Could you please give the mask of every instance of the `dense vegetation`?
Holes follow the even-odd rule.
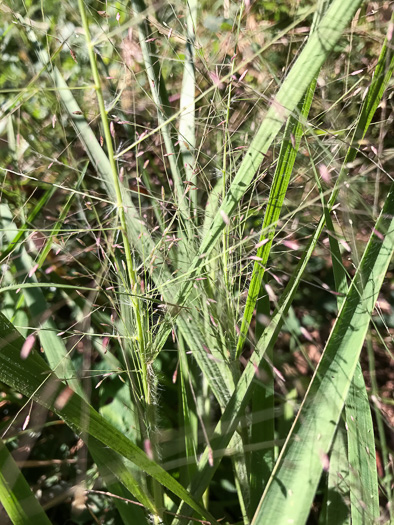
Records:
[[[393,482],[393,387],[394,279],[392,261],[394,249],[393,24],[392,1],[332,0],[153,1],[109,2],[9,0],[1,3],[0,142],[1,195],[0,208],[0,373],[1,400],[0,485],[0,523],[31,524],[237,523],[242,524],[367,524],[391,522]]]

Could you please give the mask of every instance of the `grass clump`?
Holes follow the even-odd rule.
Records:
[[[389,4],[346,0],[274,4],[270,2],[180,2],[110,4],[78,2],[2,3],[1,43],[4,67],[0,80],[3,181],[0,208],[2,265],[0,371],[3,401],[0,502],[12,523],[243,523],[389,523],[392,498],[390,368],[393,317],[391,284],[394,243],[394,196],[390,126],[392,120],[393,22]]]

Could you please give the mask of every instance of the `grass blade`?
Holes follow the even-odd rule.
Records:
[[[195,67],[194,63],[195,57],[195,26],[197,22],[197,11],[198,5],[197,0],[189,0],[187,3],[187,38],[180,103],[180,107],[186,107],[189,109],[182,113],[179,120],[179,131],[180,149],[185,172],[186,180],[191,182],[194,188],[197,181],[194,169],[195,160],[194,153],[196,145],[195,106]],[[194,213],[197,213],[197,191],[193,189],[189,192]]]
[[[338,318],[329,338],[321,360],[313,378],[307,394],[263,496],[253,521],[254,525],[273,521],[278,524],[287,523],[291,519],[298,523],[305,523],[309,510],[338,422],[354,374],[376,300],[394,250],[394,185],[388,195],[384,207],[375,227],[379,237],[373,232]],[[361,281],[364,289],[359,290]]]
[[[287,123],[272,184],[259,240],[260,245],[256,254],[259,260],[255,262],[250,283],[237,344],[236,357],[240,357],[252,317],[257,303],[257,313],[259,309],[258,298],[263,292],[263,279],[277,225],[299,147],[303,130],[302,123],[299,117],[291,116]],[[274,464],[274,396],[263,390],[255,389],[252,404],[253,408],[252,413],[258,414],[263,413],[267,415],[264,421],[252,425],[252,442],[259,443],[272,443],[272,446],[251,453],[251,469],[250,473],[252,490],[250,512],[254,514],[260,497]],[[301,119],[306,119],[312,102],[316,82],[315,78],[307,91],[305,99],[301,109]],[[269,368],[266,372],[273,390],[273,377]],[[272,355],[268,356],[272,363]],[[268,303],[268,313],[269,317],[269,300]],[[262,364],[267,369],[266,363]]]
[[[326,492],[319,518],[319,525],[330,525],[334,523],[340,525],[350,525],[349,494],[349,476],[347,442],[346,430],[343,421],[340,421],[337,428],[330,453],[330,462]]]
[[[374,523],[379,517],[379,493],[373,425],[370,406],[360,363],[358,363],[353,378],[346,401],[346,419],[348,430],[348,451],[351,516],[351,521],[353,525],[368,523]]]
[[[31,224],[42,209],[49,201],[55,192],[57,188],[53,187],[45,191],[45,192],[37,203],[32,211],[27,218],[25,223],[19,229],[13,240],[8,244],[7,248],[2,251],[0,255],[1,261],[5,259],[13,250],[29,227],[29,224]]]
[[[394,68],[394,54],[390,54],[390,44],[393,40],[392,34],[390,43],[386,38],[383,44],[379,58],[365,99],[363,103],[359,118],[352,140],[351,146],[348,150],[340,173],[333,192],[328,203],[328,207],[330,210],[337,198],[340,187],[347,172],[348,167],[356,158],[358,151],[358,145],[365,136],[374,115],[381,101],[383,95],[393,74]]]
[[[30,487],[3,441],[0,438],[0,501],[14,525],[50,525],[51,523],[43,509],[34,495],[31,491]]]
[[[340,499],[346,485],[350,486],[351,522],[355,524],[359,523],[372,522],[379,517],[379,496],[375,450],[374,432],[369,402],[360,362],[357,362],[356,369],[351,382],[345,406],[347,437],[347,446],[342,454],[348,456],[345,482],[343,478],[338,482],[339,487],[333,486],[331,492],[338,491],[334,497]],[[327,226],[329,233],[329,239],[337,299],[338,308],[339,312],[344,302],[344,295],[348,294],[347,278],[333,224],[324,199],[324,195],[316,169],[312,162],[312,167],[321,197]],[[329,480],[337,477],[338,465],[338,457],[334,457],[335,464],[329,467]],[[343,505],[333,505],[327,508],[327,520],[336,506],[338,512],[343,512]],[[337,522],[348,521],[339,514]],[[342,425],[339,424],[336,435],[343,430]],[[340,454],[340,450],[334,450],[334,454]]]
[[[259,260],[254,263],[253,271],[241,325],[240,334],[238,339],[236,356],[240,357],[255,307],[267,263],[280,214],[298,151],[303,131],[303,123],[307,118],[312,101],[317,79],[314,79],[309,87],[299,116],[291,116],[287,122],[276,168],[265,213],[261,232],[258,244],[262,244],[255,253]]]

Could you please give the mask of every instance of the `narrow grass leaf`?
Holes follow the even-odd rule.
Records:
[[[330,210],[335,203],[341,186],[348,172],[349,165],[354,161],[359,151],[358,146],[366,134],[373,117],[381,101],[383,95],[393,74],[394,68],[394,55],[391,51],[389,43],[386,38],[383,44],[376,67],[374,71],[372,80],[362,106],[359,118],[352,139],[351,145],[347,152],[338,178],[334,189],[328,203],[328,207]],[[392,42],[393,36],[390,37]],[[394,13],[392,19],[394,18]]]
[[[100,464],[97,460],[97,454],[92,454],[97,464],[100,472],[104,479],[104,482],[108,488],[108,496],[113,496],[113,501],[117,508],[122,520],[122,525],[134,525],[138,522],[138,525],[148,525],[152,523],[151,516],[148,515],[144,508],[140,505],[138,501],[134,504],[130,503],[136,500],[125,487],[122,483],[114,481],[114,476],[110,469],[108,469],[105,457],[108,449],[104,449],[101,459],[105,461]],[[88,450],[92,453],[92,449],[90,446]]]
[[[0,501],[10,519],[14,525],[50,525],[51,523],[45,512],[32,492],[26,480],[3,441],[0,438]]]
[[[195,108],[195,66],[194,62],[195,56],[195,26],[197,22],[197,10],[198,4],[197,0],[189,0],[187,7],[187,26],[186,30],[187,36],[180,103],[180,107],[188,107],[187,111],[182,113],[179,120],[179,131],[180,149],[185,172],[186,180],[190,181],[195,188],[196,185],[196,174],[194,168],[195,159],[194,154],[196,143]],[[197,210],[197,191],[192,189],[189,193],[194,210]]]
[[[20,227],[19,226],[18,232],[12,240],[7,246],[0,254],[0,261],[3,261],[14,249],[19,242],[23,237],[25,233],[39,213],[51,199],[57,188],[54,186],[45,191],[28,216],[25,223]]]
[[[387,36],[384,41],[378,61],[373,74],[373,77],[364,102],[362,113],[359,120],[355,140],[360,140],[364,138],[369,126],[382,98],[384,92],[392,76],[394,67],[394,55],[392,52],[393,34]],[[391,17],[391,28],[394,21],[394,12]]]
[[[102,479],[109,491],[119,496],[129,498],[131,494],[141,503],[146,511],[156,515],[160,513],[160,509],[156,509],[152,497],[141,484],[134,475],[135,465],[107,446],[106,446],[99,440],[89,435],[87,442],[88,449],[99,470]],[[133,508],[133,516],[137,515],[143,524],[147,520],[141,508]]]
[[[374,431],[370,405],[361,367],[358,362],[352,381],[346,401],[346,417],[348,441],[348,454],[351,515],[352,525],[358,525],[377,522],[380,514],[379,503],[379,488],[377,470]]]
[[[256,253],[257,260],[254,264],[251,281],[249,287],[236,350],[236,357],[240,358],[254,310],[257,310],[256,318],[260,313],[260,304],[263,300],[257,298],[265,295],[263,279],[277,225],[299,147],[303,129],[301,120],[306,120],[312,101],[316,82],[315,78],[308,89],[301,110],[300,117],[290,116],[287,123],[272,184],[258,244],[260,245]],[[265,391],[256,388],[252,398],[253,414],[265,413],[267,416],[264,422],[252,423],[252,443],[272,443],[272,447],[266,447],[251,453],[251,464],[250,469],[251,489],[250,512],[253,516],[274,463],[274,417],[273,413],[274,405],[274,397]],[[273,385],[273,377],[269,369],[267,376]],[[264,314],[269,316],[269,300],[268,309]],[[256,327],[260,327],[257,318]],[[265,362],[262,367],[267,368]]]
[[[374,522],[379,516],[379,492],[375,452],[374,430],[369,402],[360,362],[357,362],[356,369],[351,382],[345,405],[345,411],[347,435],[346,460],[343,464],[347,466],[346,471],[342,473],[342,481],[337,479],[338,464],[330,465],[329,483],[336,482],[337,486],[327,487],[331,498],[340,499],[345,493],[345,487],[350,495],[351,511],[351,520],[353,524],[360,524],[368,522]],[[333,224],[324,199],[323,191],[318,178],[315,166],[311,166],[315,174],[318,188],[321,195],[328,232],[336,291],[339,292],[337,296],[338,311],[340,311],[344,301],[344,296],[348,294],[347,278]],[[335,505],[327,506],[326,511],[327,521],[333,513],[340,513],[337,517],[342,519],[346,522],[349,518],[344,516],[345,508],[337,501]],[[383,236],[379,232],[374,230],[378,239],[383,240]],[[334,448],[334,459],[338,459],[335,454],[340,452]],[[343,431],[341,423],[336,432]],[[335,439],[334,445],[339,446]],[[360,282],[360,288],[364,284]]]
[[[312,101],[316,84],[316,78],[308,88],[301,108],[300,115],[290,116],[287,122],[271,187],[268,202],[264,216],[259,242],[260,246],[256,253],[257,260],[254,265],[243,315],[239,338],[237,344],[237,358],[241,355],[242,350],[255,307],[270,252],[277,225],[297,155],[303,131],[303,123],[307,119]]]
[[[349,472],[348,463],[347,436],[344,422],[340,421],[337,427],[329,457],[329,464],[327,486],[322,508],[319,518],[319,525],[330,525],[335,523],[337,525],[350,525],[349,490]]]
[[[394,185],[386,198],[385,205],[375,227],[384,237],[384,241],[372,234],[335,325],[331,333],[320,362],[298,415],[271,477],[253,521],[254,525],[271,522],[286,524],[292,519],[296,523],[305,523],[308,515],[323,467],[322,458],[327,455],[354,375],[373,309],[394,250]],[[363,289],[358,285],[363,282]]]

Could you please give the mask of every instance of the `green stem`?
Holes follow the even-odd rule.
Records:
[[[222,166],[223,180],[222,178],[223,186],[223,199],[225,199],[226,193],[226,186],[227,180],[226,176],[227,172],[227,140],[230,144],[230,134],[228,130],[228,126],[229,122],[232,91],[232,78],[234,74],[235,66],[236,45],[235,44],[234,52],[234,56],[232,60],[230,78],[228,90],[227,101],[225,124],[223,155]],[[229,226],[226,226],[223,231],[223,269],[226,288],[229,286],[228,269]],[[244,7],[244,1],[241,4],[239,15],[236,41],[237,43],[240,29],[240,24]]]
[[[103,126],[106,145],[113,178],[113,183],[115,191],[118,211],[121,225],[121,232],[125,250],[127,271],[130,283],[131,291],[135,293],[137,286],[136,275],[134,269],[131,253],[131,249],[127,234],[127,228],[126,219],[119,179],[116,162],[114,158],[114,151],[107,113],[105,106],[97,64],[89,29],[89,27],[83,0],[78,0],[78,3],[85,35],[91,67],[93,77],[99,106],[101,121]],[[133,306],[137,323],[137,338],[140,346],[142,357],[144,354],[144,341],[141,318],[141,314],[138,300],[132,299]]]
[[[84,5],[83,0],[78,0],[78,3],[85,35],[88,51],[100,112],[101,121],[103,126],[105,139],[112,175],[121,227],[121,231],[126,257],[126,265],[129,282],[132,294],[136,293],[137,287],[137,279],[132,260],[130,243],[128,239],[126,217],[123,202],[117,167],[114,157],[114,152],[109,123],[104,101],[96,59],[90,35],[88,22]],[[145,349],[145,344],[139,300],[133,296],[132,303],[137,326],[137,339],[140,350],[140,359],[144,396],[147,409],[147,414],[148,422],[154,423],[155,420],[154,409]],[[153,489],[155,501],[158,505],[157,508],[160,509],[162,500],[161,488],[155,480],[153,484]],[[152,448],[155,449],[156,441],[152,439]],[[151,438],[153,433],[149,432]]]

